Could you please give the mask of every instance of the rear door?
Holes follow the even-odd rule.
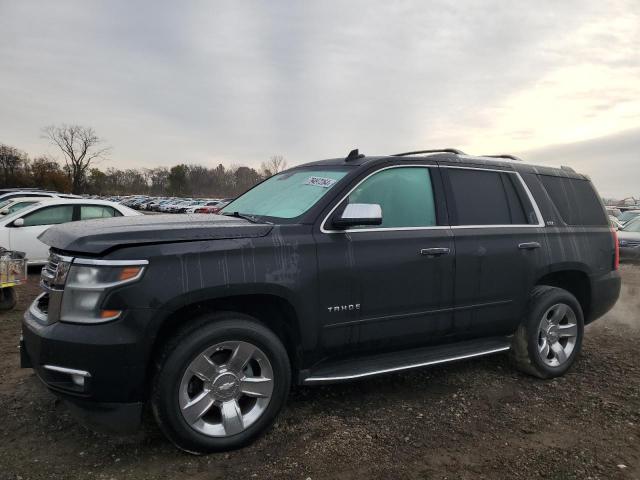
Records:
[[[408,165],[382,168],[358,181],[348,194],[337,203],[316,234],[320,281],[321,342],[327,351],[339,349],[346,354],[354,349],[379,351],[426,344],[437,341],[451,332],[453,293],[454,246],[451,231],[447,225],[442,186],[437,166]],[[380,226],[339,230],[331,226],[331,217],[347,203],[372,203],[381,205],[383,222]],[[353,348],[345,351],[342,347],[347,343]]]
[[[525,184],[517,172],[465,167],[441,166],[445,187],[456,252],[454,327],[458,336],[470,338],[506,334],[515,330],[525,312],[530,291],[543,261],[544,243],[542,218]]]

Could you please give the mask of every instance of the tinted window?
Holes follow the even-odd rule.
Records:
[[[24,218],[24,226],[53,225],[72,221],[73,217],[73,205],[64,205],[60,206],[55,206],[43,208],[28,214]]]
[[[403,167],[384,170],[371,176],[357,187],[348,197],[348,203],[359,203],[380,204],[382,211],[382,221],[381,228],[417,227],[433,226],[437,224],[434,197],[429,168],[415,167]]]
[[[541,175],[540,178],[548,193],[556,207],[562,219],[569,225],[608,225],[607,219],[600,201],[595,191],[590,182],[586,180],[553,176]]]
[[[113,208],[108,206],[94,205],[81,205],[80,220],[87,220],[101,218],[107,218],[117,216],[119,216],[119,212],[116,212]]]
[[[535,214],[531,205],[526,197],[519,181],[514,174],[480,170],[447,168],[447,170],[453,203],[450,207],[454,215],[453,222],[457,225],[510,225],[533,224],[537,223]]]

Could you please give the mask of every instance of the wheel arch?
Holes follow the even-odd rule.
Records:
[[[585,324],[589,322],[591,311],[591,300],[592,296],[591,283],[588,273],[583,269],[574,267],[565,269],[551,271],[543,275],[536,281],[535,285],[546,285],[561,288],[569,292],[576,297],[582,308],[585,322]]]
[[[298,312],[291,301],[286,297],[272,293],[254,293],[223,295],[187,301],[172,310],[164,317],[155,333],[147,370],[147,379],[152,378],[156,360],[161,350],[174,333],[205,313],[228,311],[250,315],[275,333],[282,342],[288,354],[292,369],[292,373],[295,377],[301,361],[302,343]]]

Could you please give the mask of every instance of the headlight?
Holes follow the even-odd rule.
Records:
[[[137,262],[117,261],[88,261],[81,259],[76,259],[70,267],[67,276],[62,301],[60,320],[64,322],[81,323],[99,323],[113,320],[119,317],[122,312],[118,310],[107,310],[101,308],[105,296],[111,288],[133,282],[139,279],[143,274],[146,262],[142,261]]]

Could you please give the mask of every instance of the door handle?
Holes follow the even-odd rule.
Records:
[[[528,250],[540,248],[541,244],[538,242],[523,242],[525,243],[520,243],[518,246],[519,249],[524,249]]]
[[[429,256],[434,256],[445,255],[450,253],[450,249],[446,247],[437,247],[433,248],[425,248],[420,250],[420,255]]]

